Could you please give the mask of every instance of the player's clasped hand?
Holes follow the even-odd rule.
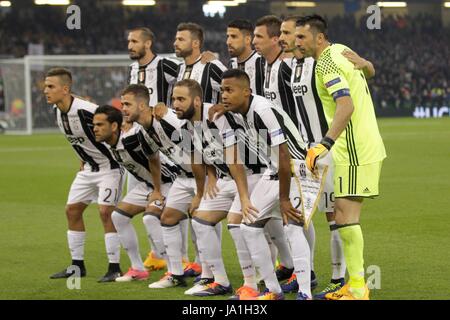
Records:
[[[355,69],[360,70],[365,68],[367,64],[367,60],[366,60],[353,51],[345,49],[342,53],[342,55],[355,65]]]
[[[212,199],[216,197],[220,189],[217,186],[217,179],[209,177],[208,176],[208,181],[206,185],[206,190],[204,197],[205,200],[209,196],[211,200]]]
[[[288,200],[280,200],[280,208],[284,224],[288,224],[288,221],[291,220],[302,225],[304,224],[304,217],[301,211],[293,207],[291,202],[288,198]]]
[[[308,149],[306,158],[305,160],[307,168],[314,174],[315,174],[316,165],[318,160],[326,156],[330,149],[331,149],[335,142],[334,140],[326,136],[325,136],[320,143],[309,149]]]
[[[328,150],[324,145],[320,144],[319,144],[307,150],[306,163],[306,164],[308,168],[311,172],[315,173],[317,161],[322,158],[325,157],[328,152]]]
[[[159,102],[154,106],[153,111],[153,116],[159,121],[166,115],[168,111],[168,108],[164,103],[160,102]]]
[[[258,215],[259,211],[253,206],[249,199],[245,199],[247,200],[241,200],[241,207],[243,218],[243,222],[246,223],[251,223],[255,222],[258,217]]]
[[[225,106],[222,104],[214,104],[208,111],[208,120],[210,121],[214,121],[224,115],[226,111]]]
[[[154,204],[158,206],[160,206],[164,204],[165,200],[164,196],[159,192],[157,191],[153,191],[148,197],[148,203],[149,205]]]
[[[192,198],[191,204],[188,210],[189,215],[192,216],[192,215],[198,208],[202,199],[202,196],[197,194]]]

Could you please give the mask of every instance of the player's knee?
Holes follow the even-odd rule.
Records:
[[[326,212],[326,218],[328,222],[332,222],[335,221],[335,212]]]
[[[242,215],[238,214],[235,214],[229,213],[227,217],[227,223],[230,224],[240,224],[242,221]]]
[[[174,225],[178,223],[178,219],[175,218],[175,217],[168,215],[170,214],[165,214],[163,213],[160,218],[161,224],[163,225],[167,225],[169,226]]]
[[[77,221],[82,219],[83,209],[84,208],[82,208],[76,204],[70,204],[66,205],[66,215],[69,221]]]
[[[174,225],[176,224],[181,220],[186,217],[182,212],[169,208],[166,207],[163,211],[160,217],[161,224],[164,225]]]
[[[113,212],[113,208],[105,207],[100,207],[99,210],[100,217],[103,222],[105,223],[113,220],[111,218]]]

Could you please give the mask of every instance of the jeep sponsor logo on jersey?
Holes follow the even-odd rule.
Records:
[[[86,141],[85,140],[83,137],[73,137],[67,136],[67,138],[69,142],[69,143],[74,144],[82,144]]]
[[[294,84],[292,87],[294,95],[297,96],[303,96],[308,93],[308,86],[306,85]]]
[[[264,92],[266,99],[273,101],[277,99],[277,96],[275,92],[267,91]]]

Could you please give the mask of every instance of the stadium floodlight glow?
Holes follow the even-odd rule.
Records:
[[[37,5],[69,5],[70,3],[70,1],[68,0],[36,0],[33,2]]]
[[[0,7],[11,7],[11,2],[9,1],[0,1]]]
[[[380,7],[398,8],[407,7],[407,3],[405,2],[395,2],[379,1],[381,2],[377,2],[377,6]]]
[[[444,2],[444,7],[446,8],[450,8],[450,2]]]
[[[233,1],[224,1],[212,0],[207,2],[208,5],[217,6],[225,6],[223,7],[232,6],[237,6],[241,3],[240,2],[232,0]]]
[[[317,4],[315,2],[311,1],[289,1],[285,3],[286,7],[310,7],[308,8],[316,7]]]
[[[156,4],[155,0],[123,0],[122,3],[125,6],[152,6]]]

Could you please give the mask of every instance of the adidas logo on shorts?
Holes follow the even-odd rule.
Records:
[[[363,193],[370,193],[370,190],[366,187],[363,191]]]

